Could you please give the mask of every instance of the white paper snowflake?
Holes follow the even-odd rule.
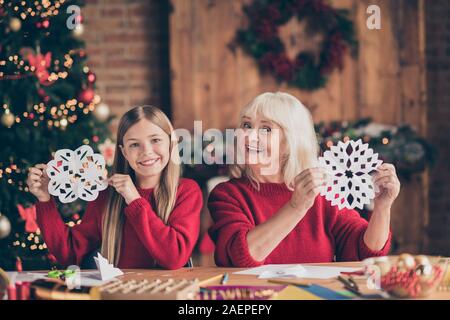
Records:
[[[62,149],[57,151],[53,160],[48,163],[46,172],[50,180],[48,188],[50,194],[58,197],[61,202],[66,203],[72,202],[79,198],[86,201],[93,201],[98,197],[99,191],[106,189],[108,185],[106,180],[107,174],[105,167],[105,158],[100,154],[95,154],[90,146],[84,145],[74,151],[67,149]]]
[[[331,202],[332,205],[337,205],[339,209],[346,208],[351,209],[358,208],[362,209],[365,204],[369,204],[374,197],[376,192],[373,180],[370,174],[380,166],[382,162],[369,146],[360,140],[356,141],[351,140],[344,143],[340,141],[337,146],[333,146],[324,153],[323,157],[319,157],[319,164],[326,169],[329,177],[327,185],[322,188],[321,195]]]

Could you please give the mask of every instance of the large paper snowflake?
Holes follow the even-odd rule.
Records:
[[[67,149],[58,150],[55,155],[54,159],[47,164],[47,174],[50,179],[48,189],[50,194],[58,197],[61,202],[66,203],[72,202],[79,198],[86,201],[94,201],[98,196],[99,191],[106,189],[108,185],[106,180],[107,176],[107,172],[105,168],[105,160],[102,155],[94,153],[90,146],[84,145],[74,151]]]
[[[369,175],[381,165],[382,161],[378,159],[378,154],[374,153],[372,149],[367,144],[363,144],[361,140],[355,141],[350,140],[344,143],[340,141],[337,146],[333,146],[324,153],[323,157],[319,157],[319,164],[327,170],[329,178],[326,186],[322,188],[321,195],[325,196],[327,200],[331,201],[331,205],[337,205],[340,209],[345,208],[352,209],[356,207],[362,209],[365,204],[369,204],[371,200],[375,197],[375,188],[372,177]]]

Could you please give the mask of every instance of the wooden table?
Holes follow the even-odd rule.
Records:
[[[257,276],[251,275],[236,275],[234,272],[246,269],[234,268],[202,267],[195,267],[193,268],[185,268],[177,270],[153,270],[143,269],[123,270],[125,274],[119,278],[123,280],[136,279],[150,279],[161,278],[159,279],[169,278],[178,279],[183,278],[192,279],[197,278],[201,281],[226,272],[229,274],[229,279],[226,285],[277,285],[265,279],[258,279]],[[307,280],[312,283],[336,290],[343,290],[344,288],[342,284],[336,279],[318,280]],[[361,262],[346,262],[344,263],[307,264],[304,265],[354,267],[361,267]],[[450,300],[450,291],[444,292],[437,291],[426,299],[443,300]],[[360,279],[356,278],[356,281],[361,288],[365,288],[365,279]],[[220,281],[219,281],[208,284],[209,285],[219,285]]]

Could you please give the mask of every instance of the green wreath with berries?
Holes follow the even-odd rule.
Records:
[[[248,25],[245,29],[241,29],[237,31],[236,41],[244,50],[248,54],[254,57],[262,71],[270,73],[280,82],[286,82],[290,85],[311,91],[325,86],[329,76],[335,69],[342,69],[344,57],[346,51],[355,56],[357,52],[357,45],[353,22],[349,19],[347,10],[333,8],[326,0],[280,0],[276,1],[256,0],[248,6],[244,6],[244,12],[248,19]],[[295,15],[299,21],[306,19],[308,28],[316,32],[322,32],[324,37],[320,53],[318,57],[310,52],[305,51],[299,52],[295,59],[291,59],[287,56],[285,47],[279,36],[278,28],[291,20]]]

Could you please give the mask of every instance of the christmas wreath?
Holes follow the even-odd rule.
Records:
[[[333,70],[342,68],[344,55],[347,50],[352,54],[356,54],[357,43],[352,21],[348,17],[348,11],[340,9],[335,9],[325,0],[280,0],[276,1],[256,0],[248,6],[244,6],[244,11],[248,19],[248,27],[238,30],[236,40],[237,44],[241,46],[245,52],[254,57],[262,71],[268,72],[275,76],[278,81],[288,83],[293,86],[308,90],[313,90],[325,86],[328,77]],[[290,59],[286,53],[285,47],[279,36],[278,29],[296,16],[299,21],[305,20],[310,31],[323,33],[324,38],[319,56],[307,51],[299,52],[295,59]]]

